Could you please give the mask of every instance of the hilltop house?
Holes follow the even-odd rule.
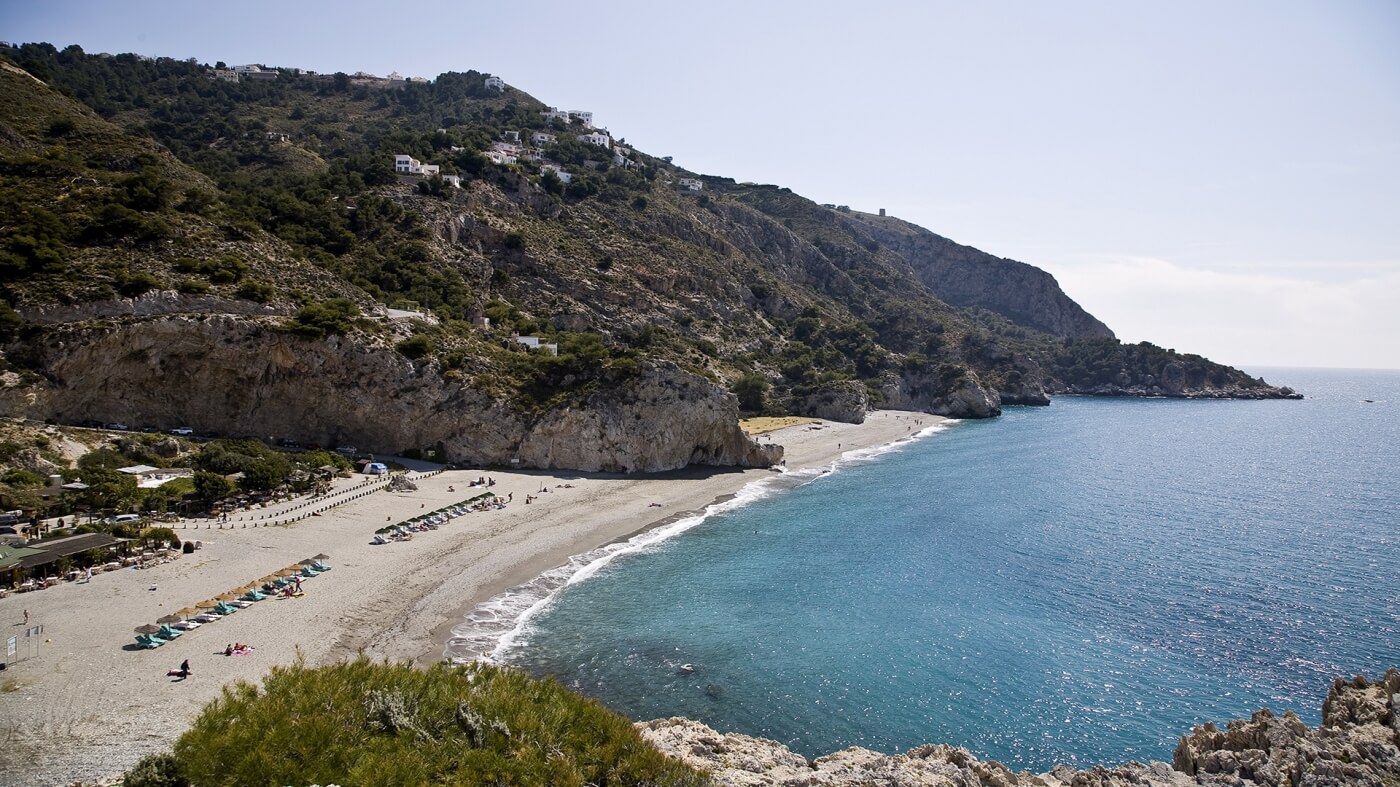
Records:
[[[491,150],[497,151],[511,155],[518,155],[520,151],[520,146],[514,143],[503,141],[497,141],[492,143]]]
[[[680,178],[678,182],[679,187],[686,190],[697,191],[703,190],[703,183],[699,179],[689,178]]]
[[[578,119],[586,128],[593,129],[593,113],[590,111],[572,110],[567,113],[573,119]]]
[[[230,69],[214,69],[211,75],[212,79],[237,83],[241,79],[239,73]]]
[[[491,162],[498,165],[515,164],[518,160],[517,156],[500,150],[492,149],[493,150],[484,151],[482,155]]]
[[[248,64],[244,65],[234,65],[230,67],[233,71],[240,74],[244,74],[258,72],[262,70],[260,65],[254,64]]]
[[[583,141],[606,148],[610,148],[612,143],[610,135],[605,132],[590,132],[592,133],[581,134],[576,138]]]
[[[502,92],[505,89],[506,85],[502,78],[495,76],[487,76],[484,81],[484,87],[487,89],[494,90],[498,92]]]
[[[531,136],[531,143],[538,145],[553,144],[557,142],[557,137],[552,134],[536,131]]]

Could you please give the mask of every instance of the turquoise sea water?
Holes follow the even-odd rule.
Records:
[[[636,719],[686,715],[721,729],[774,738],[811,757],[854,744],[894,753],[925,742],[950,742],[1018,768],[1170,758],[1177,738],[1194,724],[1246,716],[1259,707],[1296,711],[1314,725],[1328,685],[1336,675],[1377,674],[1400,659],[1400,373],[1271,369],[1269,379],[1295,386],[1310,398],[1291,402],[1203,402],[1060,398],[1050,408],[1010,408],[1001,419],[957,424],[886,453],[844,461],[831,472],[759,488],[685,532],[615,559],[554,595],[502,649],[504,660],[559,679]]]

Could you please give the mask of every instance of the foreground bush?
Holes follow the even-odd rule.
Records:
[[[273,669],[260,688],[244,683],[225,689],[223,695],[209,704],[174,746],[180,775],[194,785],[301,785],[334,783],[360,785],[707,785],[706,776],[666,757],[644,743],[629,721],[551,681],[537,681],[515,671],[480,665],[453,667],[441,665],[425,670],[360,660],[316,669],[297,666]]]

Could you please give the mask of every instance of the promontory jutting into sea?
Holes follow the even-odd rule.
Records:
[[[1124,343],[1039,268],[962,245],[878,209],[816,203],[786,188],[700,173],[630,143],[600,109],[558,109],[496,74],[458,70],[427,78],[87,52],[77,46],[0,42],[0,638],[0,783],[253,784],[660,784],[1263,785],[1400,784],[1400,582],[1394,515],[1400,508],[1400,373],[1234,368],[1146,342]]]

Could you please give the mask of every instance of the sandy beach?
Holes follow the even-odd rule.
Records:
[[[44,627],[38,654],[0,673],[0,785],[63,784],[118,775],[145,754],[167,749],[202,706],[232,681],[257,681],[269,668],[303,659],[312,666],[363,653],[373,657],[427,663],[440,659],[453,629],[474,606],[592,549],[704,507],[775,471],[694,469],[636,477],[562,472],[495,472],[468,470],[413,474],[417,492],[371,491],[323,513],[287,525],[177,531],[181,537],[203,541],[203,548],[157,567],[99,574],[90,581],[0,598],[0,640],[20,634],[20,655],[25,655],[23,617]],[[268,599],[154,650],[132,650],[135,627],[241,586],[321,552],[329,555],[333,570],[305,581],[303,598]],[[865,424],[794,425],[759,438],[785,446],[788,470],[827,466],[844,452],[887,444],[943,420],[935,416],[884,411],[870,414]],[[494,493],[515,498],[506,509],[472,513],[409,541],[376,546],[369,543],[376,528],[468,499],[484,490],[468,488],[469,481],[485,474],[495,479]],[[176,682],[165,674],[188,658],[194,677]],[[253,644],[249,656],[223,656],[226,643]],[[528,506],[524,498],[550,487]],[[342,488],[365,480],[341,481]]]

